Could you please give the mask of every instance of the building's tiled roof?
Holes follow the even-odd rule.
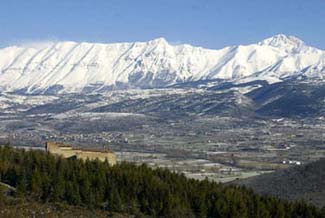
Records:
[[[113,153],[113,151],[109,149],[92,148],[87,148],[79,147],[77,148],[75,148],[75,149],[87,152],[94,152],[109,153]]]
[[[106,149],[101,148],[81,147],[74,147],[71,145],[58,142],[49,142],[47,143],[52,143],[58,146],[58,147],[65,148],[72,148],[72,150],[77,150],[87,152],[94,152],[109,153],[113,153],[113,151],[109,149],[105,148]]]

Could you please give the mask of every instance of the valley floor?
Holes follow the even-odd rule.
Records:
[[[224,182],[257,175],[314,161],[325,155],[325,116],[304,116],[299,118],[291,117],[271,117],[254,115],[249,110],[252,105],[243,95],[195,89],[154,89],[148,90],[118,91],[100,95],[69,94],[65,95],[22,95],[2,93],[0,100],[0,143],[35,149],[43,149],[46,141],[56,141],[86,147],[108,147],[118,154],[119,161],[126,161],[138,164],[145,163],[154,168],[163,167],[186,175],[191,178],[201,179],[208,178],[215,181]]]

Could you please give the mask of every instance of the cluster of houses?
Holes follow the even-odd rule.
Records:
[[[303,163],[301,161],[291,160],[283,160],[282,162],[283,164],[296,165],[300,165]]]

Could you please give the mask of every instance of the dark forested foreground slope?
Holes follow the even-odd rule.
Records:
[[[123,163],[112,167],[105,163],[94,161],[69,160],[56,157],[41,151],[30,151],[18,150],[8,147],[0,147],[0,175],[1,181],[16,188],[15,196],[32,200],[38,202],[53,205],[57,203],[80,207],[87,209],[98,209],[102,211],[119,212],[133,214],[138,217],[250,217],[259,217],[263,218],[272,217],[276,218],[287,217],[325,217],[324,212],[312,206],[301,202],[291,203],[266,196],[262,197],[245,188],[230,186],[225,186],[207,181],[199,181],[186,178],[182,175],[178,175],[162,169],[153,170],[144,165],[139,166]]]
[[[238,182],[242,184],[252,188],[257,192],[261,194],[268,194],[276,196],[284,199],[291,200],[296,200],[303,199],[307,202],[314,204],[320,207],[325,207],[325,158],[320,160],[303,166],[299,166],[279,171],[272,173],[246,179]]]
[[[71,206],[63,204],[55,203],[41,203],[31,199],[24,199],[15,197],[3,196],[1,198],[2,202],[0,202],[0,217],[3,218],[108,218],[106,217],[115,218],[131,218],[135,216],[133,216],[121,213],[110,213],[106,211],[90,209],[76,206]]]

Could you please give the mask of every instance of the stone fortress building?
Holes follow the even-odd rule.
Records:
[[[46,151],[53,154],[60,155],[65,158],[76,158],[86,160],[86,159],[93,160],[97,159],[101,161],[103,161],[107,160],[110,165],[115,165],[117,161],[116,156],[111,150],[107,149],[97,149],[89,148],[91,149],[80,148],[76,148],[72,147],[72,145],[55,142],[47,142],[46,145]]]

